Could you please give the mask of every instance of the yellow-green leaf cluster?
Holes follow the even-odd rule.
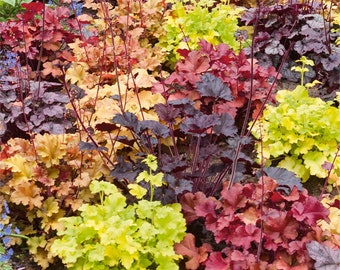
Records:
[[[179,204],[163,205],[157,201],[153,202],[142,200],[135,204],[128,206],[125,198],[114,185],[107,182],[93,181],[90,185],[91,192],[104,193],[105,197],[101,204],[84,204],[80,209],[80,216],[68,217],[59,220],[64,224],[64,229],[58,231],[59,238],[53,242],[51,249],[52,255],[60,257],[68,269],[122,269],[137,270],[148,269],[152,266],[158,269],[179,269],[176,261],[182,257],[175,254],[173,245],[183,239],[186,230],[185,221],[181,213],[181,208]]]
[[[332,163],[337,151],[338,144],[340,143],[340,108],[330,101],[326,102],[318,98],[310,97],[307,90],[304,86],[298,86],[294,91],[282,90],[277,93],[278,106],[267,105],[260,120],[256,122],[252,133],[258,140],[256,147],[259,160],[263,157],[263,162],[269,165],[274,161],[278,162],[278,166],[285,168],[296,173],[303,181],[307,181],[311,174],[320,178],[325,178],[329,172],[321,167],[326,162]],[[334,165],[334,169],[332,173],[340,175],[340,157],[336,157]]]
[[[172,12],[166,18],[166,22],[163,26],[165,31],[164,35],[160,37],[159,44],[164,50],[170,54],[168,57],[171,62],[174,63],[179,59],[178,49],[188,49],[193,50],[198,48],[198,42],[203,39],[214,45],[222,43],[228,44],[233,50],[238,51],[240,47],[240,44],[234,36],[236,32],[239,28],[238,23],[238,19],[243,11],[243,8],[223,3],[215,3],[218,1],[208,1],[204,0],[196,1],[187,1],[184,3],[180,1],[169,0],[168,2],[172,4]]]

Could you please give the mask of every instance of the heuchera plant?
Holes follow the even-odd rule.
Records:
[[[320,241],[319,236],[321,230],[317,224],[319,220],[328,220],[329,211],[314,197],[309,195],[307,191],[295,185],[281,186],[273,178],[263,175],[258,183],[250,183],[243,185],[237,183],[228,189],[228,183],[225,183],[220,199],[206,196],[200,192],[194,194],[188,193],[181,197],[181,202],[184,215],[187,221],[188,233],[182,242],[175,246],[176,252],[185,257],[185,269],[199,269],[201,264],[207,269],[296,269],[313,269],[313,263],[306,249],[306,244],[313,240]]]
[[[201,110],[211,114],[213,112],[218,114],[229,113],[235,118],[238,110],[245,107],[248,101],[251,100],[253,108],[259,108],[266,98],[272,100],[271,91],[275,85],[273,83],[274,79],[278,76],[274,67],[265,67],[255,64],[251,67],[251,62],[242,51],[237,54],[227,44],[220,44],[215,47],[204,39],[199,42],[200,49],[196,50],[181,50],[180,53],[183,58],[179,60],[175,67],[175,71],[168,77],[160,83],[154,85],[153,91],[160,93],[168,100],[175,100],[185,98],[195,102],[195,106]]]
[[[176,64],[174,72],[162,82],[154,84],[153,91],[163,95],[167,103],[153,105],[159,119],[153,120],[139,120],[137,116],[129,112],[118,114],[112,119],[113,125],[103,125],[99,124],[95,127],[102,131],[109,131],[127,129],[131,134],[125,133],[120,136],[115,137],[117,141],[126,145],[125,149],[117,156],[129,154],[132,160],[136,160],[135,156],[139,151],[143,154],[150,153],[157,155],[159,163],[159,170],[165,174],[165,181],[167,185],[156,191],[156,196],[165,202],[186,190],[193,191],[200,191],[212,195],[220,188],[225,175],[231,173],[233,164],[240,162],[235,171],[238,180],[242,179],[244,173],[250,173],[248,165],[252,163],[252,159],[244,153],[236,154],[237,143],[246,145],[251,142],[245,138],[240,139],[235,122],[235,118],[240,110],[245,108],[250,99],[260,107],[261,101],[267,98],[271,91],[272,85],[270,78],[276,75],[274,68],[263,68],[254,64],[254,77],[251,76],[251,64],[241,52],[238,56],[226,44],[221,44],[214,47],[203,39],[200,43],[201,49],[192,51],[182,51],[184,58]],[[137,162],[132,163],[123,157],[117,161],[121,165],[110,174],[120,180],[125,179],[133,181],[141,168]],[[252,94],[251,87],[255,89]]]
[[[285,1],[285,3],[268,6],[262,5],[256,8],[250,8],[242,17],[242,21],[247,25],[255,25],[255,30],[253,42],[253,47],[256,58],[261,62],[278,68],[282,63],[282,55],[286,57],[281,71],[282,77],[290,81],[295,82],[299,81],[299,76],[295,73],[291,71],[291,67],[295,65],[295,61],[304,56],[315,61],[315,67],[305,75],[310,81],[314,79],[318,80],[328,87],[328,93],[339,88],[339,77],[340,51],[339,46],[335,43],[338,33],[331,33],[332,24],[321,15],[326,13],[321,3],[317,1],[303,1],[300,4],[295,1]]]
[[[284,90],[278,91],[276,98],[279,103],[278,106],[267,105],[264,111],[261,119],[256,122],[252,131],[253,135],[259,140],[256,147],[259,160],[267,164],[275,163],[279,166],[296,173],[303,181],[307,181],[311,175],[321,178],[326,178],[328,173],[323,166],[326,162],[333,164],[334,168],[333,173],[340,175],[340,158],[338,157],[334,160],[340,140],[340,121],[339,117],[340,111],[339,106],[330,101],[326,102],[318,98],[313,98],[309,96],[308,91],[305,87],[300,85],[294,91]],[[337,95],[337,103],[340,99],[340,95]]]
[[[34,79],[44,78],[51,79],[62,76],[61,66],[65,65],[74,60],[69,50],[67,44],[73,41],[77,38],[84,37],[83,32],[83,25],[88,23],[89,16],[77,17],[72,18],[73,12],[69,7],[61,6],[51,7],[40,2],[23,3],[22,6],[26,9],[21,13],[17,14],[16,18],[0,23],[0,43],[1,47],[18,54],[20,64],[25,70],[25,78]]]
[[[163,26],[165,34],[160,37],[158,44],[160,46],[169,53],[168,60],[174,65],[180,58],[180,54],[176,51],[179,49],[188,49],[193,50],[198,49],[200,40],[204,39],[215,46],[221,43],[227,44],[237,52],[245,43],[240,44],[235,34],[239,30],[238,19],[243,10],[242,8],[230,4],[225,1],[209,1],[202,0],[198,1],[169,1],[171,8],[170,13],[166,17]]]
[[[92,181],[90,185],[91,192],[100,196],[100,204],[83,204],[79,209],[81,215],[58,220],[64,224],[64,228],[57,231],[61,238],[54,241],[51,248],[53,254],[59,256],[69,269],[129,269],[133,270],[148,269],[159,269],[168,270],[179,269],[176,262],[182,256],[175,254],[173,245],[183,239],[186,228],[184,219],[179,204],[162,205],[159,201],[140,200],[132,205],[127,205],[125,196],[111,183],[100,181]]]
[[[29,236],[27,244],[34,260],[44,269],[56,262],[56,258],[50,255],[50,246],[56,236],[56,232],[63,225],[57,220],[62,217],[74,214],[81,205],[93,198],[88,188],[89,183],[93,180],[103,179],[109,175],[109,170],[97,150],[91,150],[79,151],[79,134],[73,134],[54,135],[46,134],[42,135],[38,134],[31,141],[17,138],[9,140],[5,146],[1,147],[0,158],[0,179],[3,184],[0,191],[8,202],[12,210],[9,215],[11,224],[16,224],[24,236]],[[26,227],[25,224],[32,224]]]

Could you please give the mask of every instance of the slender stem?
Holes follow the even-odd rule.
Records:
[[[323,186],[322,190],[319,196],[319,200],[321,200],[326,189],[330,175],[333,169],[336,159],[339,155],[340,149],[340,143],[337,148],[337,151],[333,159],[331,164],[331,168],[328,171],[327,178],[326,176],[325,182]]]

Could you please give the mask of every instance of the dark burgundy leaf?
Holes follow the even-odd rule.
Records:
[[[118,180],[126,179],[127,180],[130,182],[134,182],[137,176],[141,171],[140,169],[134,168],[134,167],[131,162],[128,162],[124,160],[124,157],[120,156],[118,158],[118,163],[116,167],[112,170],[111,169],[110,175],[114,177]]]
[[[176,195],[182,194],[185,191],[191,192],[192,190],[192,185],[193,185],[192,181],[191,181],[184,179],[177,179],[171,175],[167,174],[164,179],[168,184],[175,192]]]
[[[140,122],[140,124],[141,130],[148,129],[152,131],[154,135],[158,138],[165,138],[170,136],[170,133],[169,128],[163,125],[157,121],[153,120],[144,120]]]
[[[230,88],[219,78],[210,73],[205,73],[207,74],[202,75],[201,79],[202,81],[201,82],[197,82],[197,89],[199,93],[200,93],[202,97],[213,97],[217,99],[222,99],[228,101],[232,101],[233,97]]]
[[[115,124],[111,123],[103,123],[105,122],[97,124],[96,123],[95,129],[101,131],[112,132],[114,130],[118,129],[118,128]]]
[[[218,116],[214,114],[213,115],[197,114],[193,116],[195,117],[187,118],[186,118],[184,122],[180,125],[180,129],[185,132],[193,134],[202,134],[210,128],[215,126],[216,125],[220,125],[220,120]]]
[[[219,146],[215,144],[210,144],[206,146],[202,146],[200,149],[199,156],[199,160],[201,160],[203,161],[216,155],[218,155],[221,150]]]
[[[138,119],[136,115],[132,113],[128,112],[124,112],[123,114],[118,114],[113,117],[112,122],[124,126],[122,127],[126,127],[131,130],[137,133],[140,133],[140,124]]]
[[[179,109],[167,104],[161,104],[159,103],[154,106],[156,112],[159,118],[164,121],[170,124],[174,124],[176,121],[176,119],[180,113],[180,111]]]
[[[159,158],[161,169],[164,172],[171,173],[175,173],[179,171],[182,171],[188,167],[185,160],[183,156],[172,156],[165,154],[164,154]]]

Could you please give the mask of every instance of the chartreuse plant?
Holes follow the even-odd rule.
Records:
[[[259,140],[257,144],[257,151],[259,159],[267,164],[275,163],[279,166],[294,172],[305,182],[312,175],[322,178],[326,178],[328,174],[323,165],[328,162],[334,165],[333,170],[333,174],[340,175],[340,158],[335,156],[337,152],[337,148],[340,141],[340,108],[339,106],[340,96],[338,92],[336,99],[337,103],[330,101],[326,102],[318,98],[309,97],[307,86],[299,85],[292,91],[284,90],[278,91],[276,98],[280,104],[278,106],[268,105],[264,110],[262,118],[254,124],[252,131],[253,135]],[[301,60],[303,66],[297,69],[302,75],[307,71],[305,65],[312,64],[305,58]]]
[[[178,49],[189,49],[191,50],[198,49],[198,43],[202,38],[214,45],[222,43],[229,45],[232,49],[237,50],[240,48],[240,44],[235,36],[236,31],[239,30],[238,19],[243,10],[243,8],[232,5],[226,3],[226,1],[208,1],[204,0],[196,1],[177,1],[169,0],[168,2],[172,4],[171,13],[166,17],[166,21],[163,26],[166,34],[160,37],[158,44],[166,51],[170,53],[169,58],[170,62],[176,63],[180,56],[177,52]]]
[[[311,87],[315,85],[316,83],[320,83],[320,82],[316,80],[311,83],[309,83],[305,84],[304,76],[306,72],[310,71],[310,70],[307,66],[313,67],[314,65],[314,61],[310,59],[309,60],[306,56],[302,56],[299,60],[295,61],[298,63],[301,63],[301,66],[294,66],[290,69],[292,70],[300,73],[301,80],[300,85],[302,86]]]
[[[93,194],[99,194],[101,199],[99,204],[83,204],[79,209],[81,215],[72,217],[63,218],[58,220],[64,224],[64,228],[58,231],[59,239],[55,240],[51,247],[51,251],[55,256],[59,256],[68,269],[128,269],[132,270],[151,269],[179,269],[176,261],[182,257],[175,254],[173,245],[183,239],[186,230],[185,221],[181,213],[181,208],[179,204],[162,205],[159,201],[140,200],[132,205],[127,205],[125,196],[111,183],[102,181],[92,181],[89,188]]]
[[[148,155],[142,162],[144,162],[147,166],[149,170],[147,171],[143,171],[138,175],[136,179],[136,183],[138,183],[142,181],[144,181],[150,185],[150,201],[154,200],[153,199],[155,186],[156,187],[160,187],[163,185],[163,181],[164,173],[160,172],[156,174],[155,171],[156,171],[158,167],[157,160],[156,156],[152,155]],[[146,195],[147,191],[148,190],[144,188],[137,184],[129,184],[128,186],[130,189],[130,193],[135,196],[136,196],[137,200],[142,198]]]

